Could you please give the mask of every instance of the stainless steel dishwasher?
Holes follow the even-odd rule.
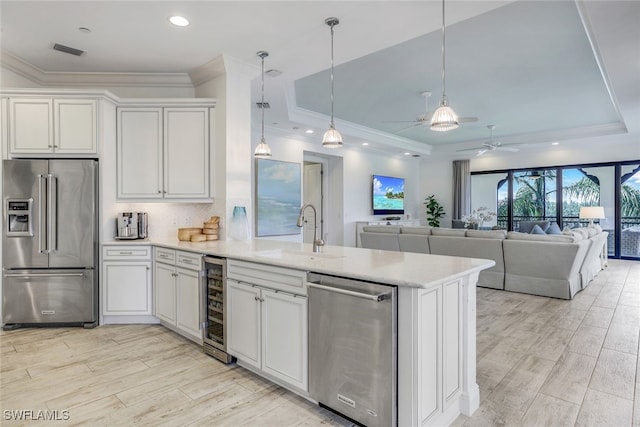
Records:
[[[397,426],[397,287],[388,286],[311,273],[308,279],[309,354],[309,395],[321,405],[366,426]]]

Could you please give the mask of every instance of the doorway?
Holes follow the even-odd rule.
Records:
[[[318,217],[317,221],[318,233],[318,238],[323,239],[327,245],[343,245],[344,241],[343,189],[343,157],[331,156],[309,152],[304,152],[303,161],[303,193],[302,200],[303,204],[311,203],[316,208]],[[305,213],[305,223],[303,227],[303,242],[312,244],[314,233],[314,218],[312,209],[307,209]]]

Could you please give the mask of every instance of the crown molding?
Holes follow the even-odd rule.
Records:
[[[227,54],[223,54],[189,72],[190,77],[194,88],[226,74],[231,74],[235,76],[243,76],[247,78],[252,79],[259,75],[261,68],[253,64],[235,58]]]
[[[157,87],[194,88],[188,73],[114,73],[92,72],[49,72],[41,69],[5,51],[0,51],[0,60],[3,67],[43,87],[52,86],[79,87],[127,87],[131,86],[142,87]]]

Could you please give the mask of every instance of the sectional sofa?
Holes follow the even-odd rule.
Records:
[[[608,233],[597,226],[565,231],[561,234],[543,235],[497,230],[492,231],[421,227],[364,226],[361,235],[362,246],[366,248],[489,259],[495,261],[495,266],[480,273],[478,286],[571,300],[575,294],[586,287],[590,282],[606,265],[606,245]]]

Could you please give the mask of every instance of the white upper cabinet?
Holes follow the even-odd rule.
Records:
[[[163,197],[163,182],[162,178],[163,158],[163,115],[162,108],[118,108],[117,121],[117,184],[118,198],[142,199]]]
[[[119,107],[118,111],[117,124],[117,150],[118,170],[117,177],[118,199],[162,199],[187,200],[210,199],[209,184],[209,108],[177,108]]]
[[[23,98],[18,97],[9,99],[9,146],[11,155],[47,154],[76,155],[97,155],[97,102],[93,99],[85,99]]]

